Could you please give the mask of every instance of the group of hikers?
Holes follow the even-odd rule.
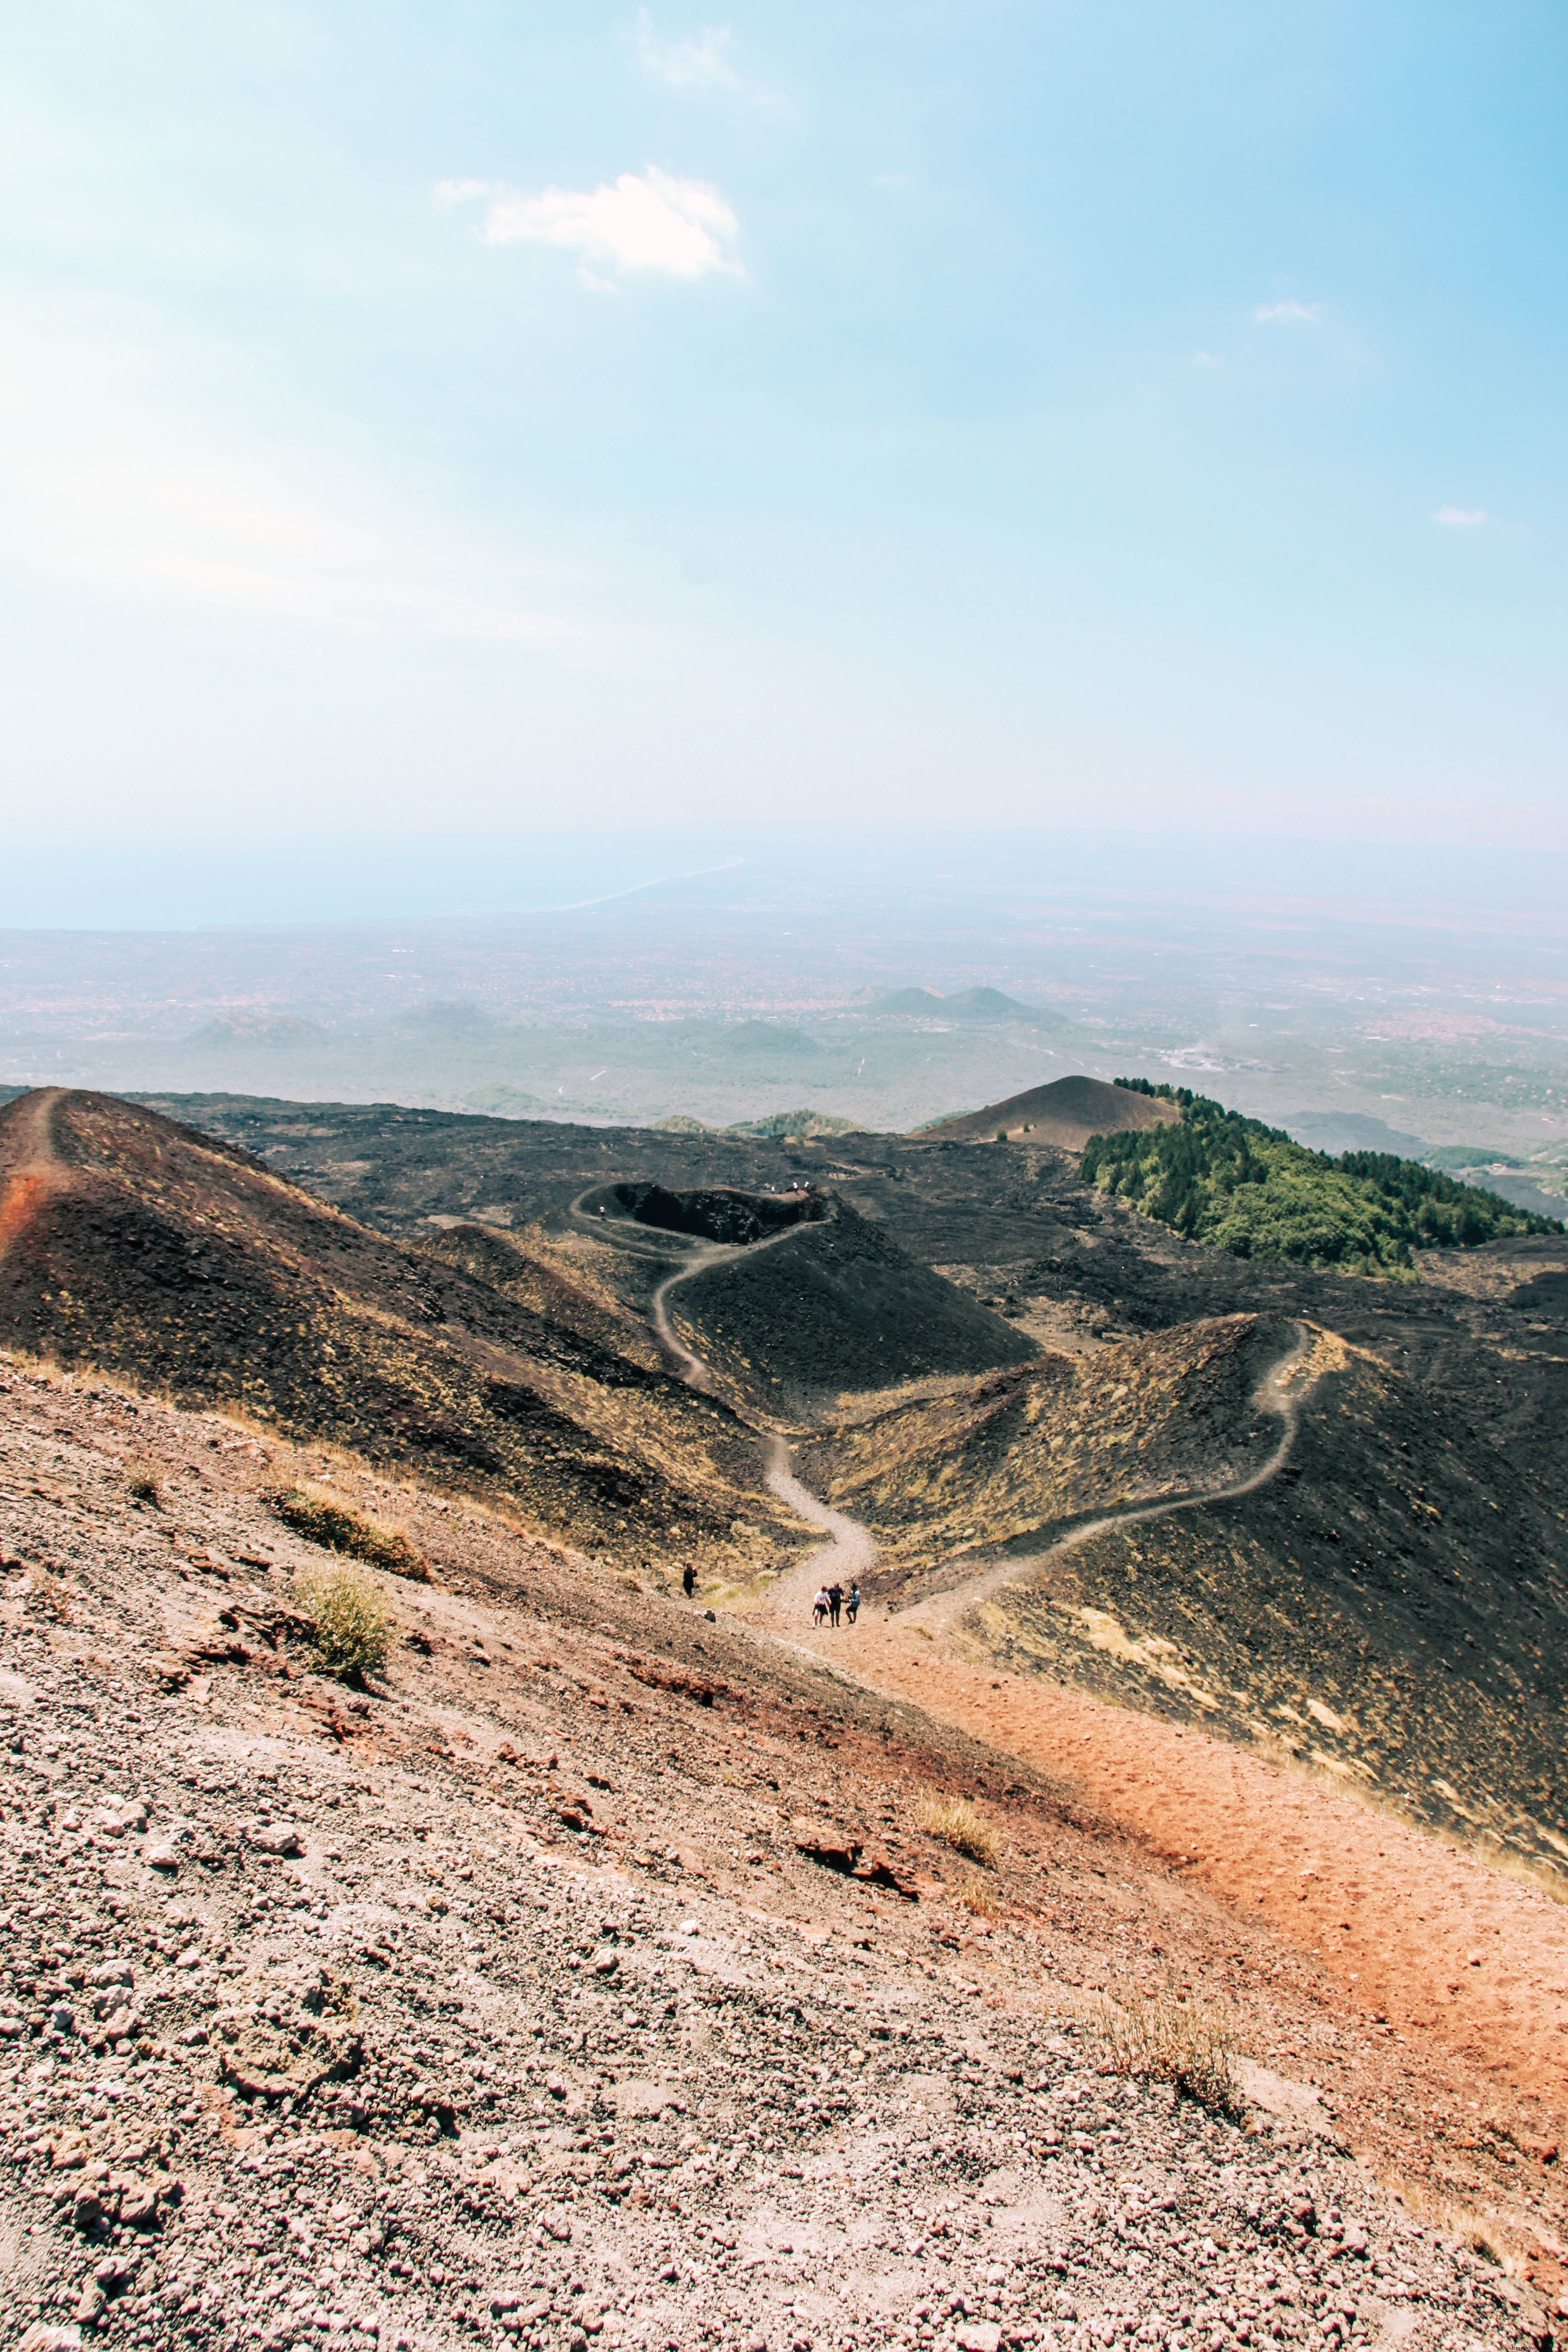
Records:
[[[817,1588],[813,1605],[814,1627],[820,1628],[826,1620],[836,1629],[840,1623],[842,1615],[851,1626],[856,1623],[862,1599],[860,1585],[858,1580],[851,1581],[847,1591],[837,1582]],[[695,1598],[697,1577],[695,1567],[688,1563],[682,1573],[682,1590],[688,1601]]]

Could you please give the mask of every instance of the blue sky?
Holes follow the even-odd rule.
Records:
[[[9,823],[38,845],[421,833],[790,820],[1232,829],[1361,838],[1568,843],[1564,780],[1564,16],[1557,5],[882,5],[725,8],[469,5],[52,4],[12,16],[0,116],[0,495]]]

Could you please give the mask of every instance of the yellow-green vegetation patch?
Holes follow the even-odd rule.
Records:
[[[127,1492],[134,1499],[157,1507],[161,1500],[161,1484],[156,1469],[140,1457],[127,1456],[122,1465]]]
[[[428,1564],[403,1531],[386,1528],[314,1487],[306,1486],[281,1491],[268,1497],[272,1510],[292,1531],[330,1550],[344,1553],[413,1581],[430,1582]]]
[[[310,1622],[312,1644],[321,1666],[350,1680],[385,1673],[395,1620],[373,1581],[352,1569],[341,1568],[323,1572],[306,1571],[294,1578],[294,1591],[301,1610]]]

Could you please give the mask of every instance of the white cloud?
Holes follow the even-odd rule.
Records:
[[[1446,504],[1436,510],[1433,520],[1443,526],[1466,528],[1484,525],[1489,519],[1485,509],[1467,509]]]
[[[1259,323],[1279,322],[1316,322],[1322,317],[1324,306],[1321,303],[1303,303],[1292,298],[1273,303],[1258,306],[1255,311],[1255,320]]]
[[[731,31],[727,26],[704,26],[697,34],[665,41],[657,37],[650,13],[646,6],[638,10],[637,47],[644,70],[668,89],[700,94],[718,93],[786,117],[793,112],[787,100],[742,75],[731,60]]]
[[[731,206],[710,184],[671,176],[650,165],[643,174],[624,173],[614,183],[586,192],[550,187],[531,196],[497,183],[458,181],[440,184],[435,191],[437,201],[451,204],[484,198],[487,207],[479,235],[490,245],[529,242],[557,246],[579,256],[584,282],[603,286],[592,265],[623,272],[650,271],[689,280],[715,272],[743,275],[732,254],[740,226]]]
[[[638,10],[638,50],[646,69],[671,88],[704,89],[721,89],[745,95],[745,84],[729,61],[728,53],[732,37],[729,26],[704,26],[697,35],[668,42],[658,39],[648,9]]]

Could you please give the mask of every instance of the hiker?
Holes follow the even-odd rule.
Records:
[[[841,1586],[837,1582],[827,1589],[831,1624],[835,1629],[839,1625],[843,1594]]]
[[[861,1590],[858,1583],[856,1580],[851,1585],[847,1598],[846,1613],[849,1625],[855,1625],[861,1601]]]
[[[813,1605],[813,1619],[815,1627],[820,1627],[830,1607],[829,1594],[825,1588],[818,1588]]]
[[[693,1565],[688,1564],[683,1570],[682,1579],[682,1587],[685,1596],[689,1600],[695,1594],[696,1574]]]

